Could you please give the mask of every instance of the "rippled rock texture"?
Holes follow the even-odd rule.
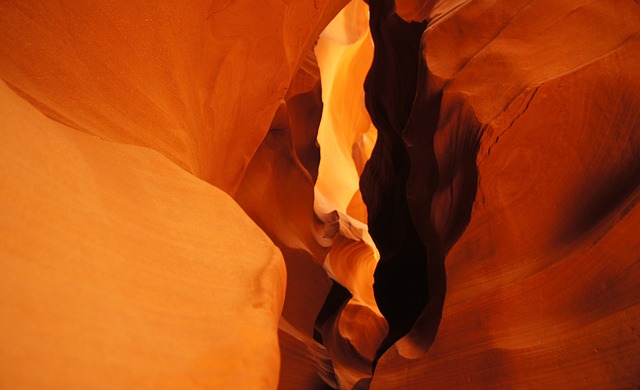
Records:
[[[640,310],[639,225],[640,144],[639,73],[635,64],[640,58],[640,7],[634,1],[588,2],[397,1],[398,15],[414,24],[398,22],[390,2],[371,2],[372,29],[381,28],[381,42],[427,21],[417,54],[418,68],[415,98],[408,104],[378,87],[382,73],[415,81],[414,71],[395,72],[399,56],[381,55],[370,72],[371,115],[380,132],[379,140],[389,139],[380,156],[405,156],[393,165],[380,163],[380,172],[362,186],[372,188],[373,205],[380,197],[378,177],[398,178],[384,167],[408,173],[404,189],[399,183],[390,196],[400,205],[405,201],[412,219],[405,221],[405,238],[414,226],[427,252],[429,300],[410,333],[388,350],[378,362],[372,388],[460,388],[464,387],[517,388],[561,387],[634,388],[640,383]],[[388,239],[398,232],[391,217],[370,222],[370,229]],[[398,81],[389,87],[402,96],[407,89]],[[391,272],[403,272],[396,259],[389,260]],[[378,121],[392,124],[388,127],[378,126]],[[398,240],[394,250],[403,250]]]
[[[309,317],[312,325],[330,284],[320,265],[303,267],[298,277],[288,275],[281,251],[273,243],[277,237],[251,211],[238,189],[253,178],[253,160],[272,158],[262,145],[273,139],[270,124],[279,120],[283,100],[289,101],[295,129],[306,136],[295,139],[303,162],[313,164],[316,128],[306,135],[305,126],[319,120],[319,95],[313,93],[313,82],[304,76],[309,53],[321,32],[347,2],[343,1],[265,2],[236,1],[154,2],[136,1],[124,3],[4,1],[0,3],[0,76],[2,80],[0,210],[0,301],[0,387],[15,388],[143,388],[276,388],[282,359],[277,335],[285,298],[290,291],[285,282],[321,286],[301,298],[308,306],[297,309],[299,317]],[[286,191],[300,202],[300,221],[313,220],[313,184],[306,199],[297,186]],[[281,215],[270,201],[286,202],[273,186],[260,200],[269,218]],[[269,165],[282,177],[296,175],[294,167]],[[268,185],[282,184],[262,175]],[[295,231],[302,243],[306,235]],[[278,140],[279,151],[288,147]]]
[[[0,1],[0,388],[377,388],[637,388],[640,383],[640,207],[640,7],[636,1],[344,0],[300,0],[89,3],[80,1]]]

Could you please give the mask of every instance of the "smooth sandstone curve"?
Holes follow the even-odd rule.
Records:
[[[228,195],[179,168],[161,154],[146,148],[104,141],[48,119],[2,83],[0,89],[0,317],[0,388],[232,388],[277,388],[280,356],[277,328],[284,297],[286,274],[281,252]]]

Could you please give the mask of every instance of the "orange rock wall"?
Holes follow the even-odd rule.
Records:
[[[284,98],[291,97],[295,127],[301,128],[305,121],[307,83],[302,75],[315,39],[346,1],[265,2],[129,2],[121,4],[12,2],[0,2],[0,76],[5,84],[2,101],[2,313],[2,387],[93,387],[163,387],[276,388],[280,363],[277,330],[285,294],[285,267],[280,252],[227,194],[235,195]],[[317,122],[310,135],[296,139],[296,148],[305,152],[315,141]],[[309,181],[306,208],[306,215],[313,219],[313,183]]]
[[[219,1],[94,3],[74,1],[45,2],[1,0],[0,11],[0,388],[346,388],[637,388],[640,384],[640,208],[640,70],[640,6],[633,0],[592,1],[392,0]]]
[[[150,149],[101,140],[50,120],[2,84],[0,95],[1,184],[0,259],[0,388],[102,388],[143,387],[166,388],[240,386],[259,388],[276,387],[280,353],[276,333],[285,291],[285,269],[281,253],[228,195],[182,170],[162,155]]]
[[[638,334],[640,296],[638,292],[640,251],[638,210],[639,157],[638,72],[640,9],[635,1],[603,2],[434,2],[427,10],[424,3],[411,5],[403,1],[397,10],[406,20],[429,20],[421,41],[418,89],[406,127],[401,132],[411,164],[406,196],[414,224],[427,248],[430,280],[440,276],[441,290],[431,288],[430,301],[412,330],[380,359],[371,388],[448,388],[471,387],[494,388],[534,388],[558,386],[565,388],[635,388],[640,382],[640,344]],[[439,326],[433,319],[442,316]]]

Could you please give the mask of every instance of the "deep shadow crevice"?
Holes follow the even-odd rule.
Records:
[[[374,275],[374,293],[379,308],[389,324],[389,332],[379,349],[373,362],[374,366],[381,355],[394,343],[410,331],[428,301],[427,251],[414,225],[407,202],[406,186],[410,171],[410,161],[402,134],[411,113],[417,86],[421,38],[427,23],[408,23],[395,14],[393,0],[370,1],[370,26],[375,47],[373,61],[364,85],[366,106],[372,121],[378,130],[378,139],[370,159],[363,172],[360,183],[363,198],[368,210],[369,231],[380,252],[380,259]]]

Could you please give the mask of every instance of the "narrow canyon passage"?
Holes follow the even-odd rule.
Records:
[[[640,387],[640,67],[640,5],[635,0],[510,0],[197,0],[185,2],[131,0],[126,2],[0,0],[0,388],[321,389],[582,388],[631,389]]]

